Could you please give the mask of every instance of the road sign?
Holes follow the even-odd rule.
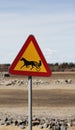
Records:
[[[24,44],[20,51],[11,65],[9,69],[9,72],[12,74],[24,75],[33,76],[49,76],[51,75],[51,71],[46,61],[40,48],[34,36],[32,35],[30,35]]]

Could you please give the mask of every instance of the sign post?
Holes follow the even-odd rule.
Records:
[[[28,90],[29,88],[28,95],[28,102],[29,114],[29,130],[32,130],[32,76],[29,76],[28,79]]]
[[[51,71],[46,61],[40,48],[34,36],[32,35],[30,35],[26,41],[18,54],[11,65],[9,69],[9,73],[12,74],[21,75],[25,75],[29,76],[28,79],[28,90],[29,88],[28,95],[28,99],[29,115],[29,130],[32,130],[32,76],[41,76],[45,77],[43,76],[49,77],[51,75]]]

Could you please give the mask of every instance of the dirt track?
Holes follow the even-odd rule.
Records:
[[[56,107],[65,106],[75,106],[75,90],[71,90],[67,89],[69,90],[61,89],[51,89],[47,90],[43,89],[41,91],[41,89],[39,90],[33,90],[33,106],[40,107],[47,106],[45,107],[58,106]],[[14,106],[17,107],[22,107],[27,106],[28,102],[28,90],[16,89],[12,89],[8,88],[10,89],[0,89],[0,106],[5,107],[11,106],[14,107]]]

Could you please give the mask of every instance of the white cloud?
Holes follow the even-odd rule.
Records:
[[[53,58],[56,53],[56,50],[53,50],[49,48],[44,48],[43,51],[43,53],[47,61],[47,62],[51,63],[52,58]]]
[[[61,34],[62,36],[62,32],[67,32],[70,30],[68,29],[73,29],[75,26],[75,14],[67,14],[69,13],[63,14],[38,14],[36,15],[35,13],[31,15],[26,15],[22,14],[12,13],[8,12],[10,13],[0,13],[0,35],[3,35],[1,34],[5,35],[9,34],[10,35],[16,35],[16,33],[21,35],[22,34],[23,36],[23,33],[27,33],[32,32],[36,33],[37,32],[39,34],[46,34],[46,33],[51,35],[51,34],[55,35],[59,34],[59,35]]]
[[[62,9],[62,12],[58,10],[57,12],[51,10],[51,13],[49,10],[49,13],[45,11],[43,13],[43,11],[39,13],[39,11],[34,11],[32,14],[32,10],[30,13],[28,10],[26,12],[22,10],[22,12],[14,11],[6,11],[6,9],[2,11],[4,12],[0,12],[0,51],[1,55],[0,55],[2,59],[0,59],[0,61],[5,61],[6,63],[6,59],[8,61],[5,57],[8,57],[9,60],[10,58],[7,50],[13,49],[11,50],[10,55],[12,60],[15,53],[16,54],[19,49],[22,45],[30,33],[34,34],[37,39],[37,40],[42,48],[45,47],[49,46],[49,48],[43,49],[44,53],[45,56],[48,62],[60,61],[64,60],[64,59],[61,53],[68,53],[68,49],[71,47],[71,43],[72,45],[72,50],[71,48],[72,52],[74,47],[75,48],[75,27],[75,13],[73,12],[63,11]],[[67,60],[72,59],[75,57],[68,58],[68,54],[67,55]],[[3,49],[4,45],[6,47]],[[51,48],[53,49],[50,49]],[[3,59],[2,57],[3,56]]]

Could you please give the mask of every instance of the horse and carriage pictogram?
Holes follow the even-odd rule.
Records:
[[[37,63],[37,61],[31,61],[33,60],[30,61],[26,59],[23,57],[19,60],[24,62],[23,63],[23,64],[20,69],[22,69],[24,67],[29,68],[31,71],[34,67],[37,71],[40,71],[41,68],[40,68],[42,64],[40,59]]]

